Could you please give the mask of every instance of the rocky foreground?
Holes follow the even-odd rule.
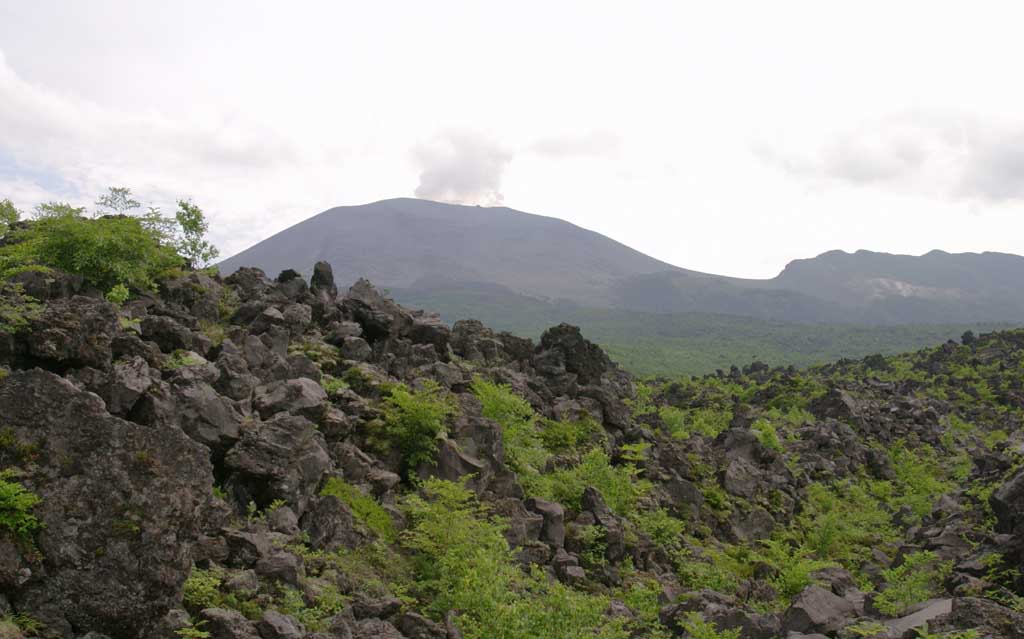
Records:
[[[211,637],[215,639],[538,637],[1023,637],[1021,560],[1024,555],[1024,431],[1024,332],[995,333],[907,356],[838,363],[803,373],[756,365],[705,378],[637,382],[571,326],[550,328],[537,343],[464,320],[449,328],[434,315],[400,308],[364,280],[340,295],[328,265],[319,263],[309,284],[291,270],[271,280],[254,268],[222,279],[195,272],[163,283],[160,292],[115,306],[67,275],[26,272],[3,287],[0,308],[0,582],[0,637],[123,638]]]

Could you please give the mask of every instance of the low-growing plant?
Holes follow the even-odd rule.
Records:
[[[700,613],[696,612],[689,612],[682,625],[683,630],[690,639],[739,639],[741,632],[740,628],[725,630],[720,630],[713,624],[705,621]]]
[[[524,486],[530,494],[561,503],[578,510],[581,506],[581,499],[586,488],[593,487],[599,492],[606,503],[616,513],[627,516],[635,511],[638,500],[651,489],[650,482],[638,478],[638,471],[632,464],[612,465],[609,455],[601,448],[594,448],[583,456],[577,465],[567,468],[559,468],[547,474],[531,478],[524,478]]]
[[[751,426],[752,430],[760,443],[767,448],[780,452],[784,450],[781,442],[775,425],[767,419],[762,418],[755,421]]]
[[[332,477],[328,479],[321,491],[321,495],[332,495],[347,505],[352,511],[357,520],[361,522],[382,538],[390,542],[394,542],[397,536],[391,516],[377,501],[354,486],[339,478]]]
[[[0,616],[0,638],[5,639],[21,639],[24,637],[35,637],[44,629],[44,625],[36,619],[28,615],[21,613],[9,613]]]
[[[12,469],[0,471],[0,528],[18,540],[24,542],[30,542],[32,535],[43,525],[32,512],[33,508],[43,501],[40,497],[27,489],[19,483],[13,480],[15,475]]]
[[[342,379],[329,375],[323,375],[321,379],[321,385],[329,396],[340,392],[349,388],[349,384]]]
[[[125,303],[130,297],[130,290],[123,284],[119,283],[116,284],[106,293],[105,298],[114,305],[119,306]]]
[[[663,508],[637,512],[631,517],[631,521],[643,532],[649,536],[654,542],[666,548],[675,548],[682,540],[682,536],[687,527],[685,522],[672,516]]]
[[[875,596],[874,605],[883,613],[890,616],[897,616],[911,606],[924,601],[941,591],[942,582],[952,570],[952,562],[940,561],[933,551],[919,551],[907,555],[899,566],[883,570],[881,574],[886,586]]]
[[[26,329],[31,321],[39,316],[43,310],[43,305],[34,298],[24,293],[23,285],[0,282],[0,332],[12,334]]]
[[[191,352],[179,349],[174,351],[166,357],[162,366],[164,370],[174,370],[188,366],[195,366],[203,363],[203,360]]]
[[[505,522],[490,515],[470,491],[462,485],[438,479],[427,479],[422,486],[422,495],[412,495],[405,502],[412,526],[402,534],[403,545],[414,555],[417,593],[425,601],[427,610],[439,615],[449,610],[460,611],[454,621],[466,639],[627,639],[624,621],[605,617],[608,598],[575,590],[549,578],[538,568],[526,575],[517,565],[503,534]]]
[[[438,448],[438,441],[447,435],[447,420],[458,412],[454,401],[440,385],[427,379],[419,390],[413,390],[403,385],[396,385],[385,400],[384,411],[384,432],[390,443],[402,452],[404,468],[407,472],[423,462],[431,461]]]

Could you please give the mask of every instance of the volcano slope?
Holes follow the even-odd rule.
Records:
[[[161,282],[160,292],[114,306],[67,275],[24,272],[3,285],[0,311],[0,636],[99,639],[206,637],[214,639],[454,639],[878,637],[1019,637],[1024,635],[1024,470],[1024,330],[987,334],[912,354],[842,362],[803,371],[760,365],[700,378],[635,380],[569,324],[550,328],[537,343],[464,320],[449,328],[437,316],[400,307],[363,280],[339,295],[329,265],[320,262],[309,282],[289,270],[272,280],[257,269],[242,269],[223,279],[198,272]]]

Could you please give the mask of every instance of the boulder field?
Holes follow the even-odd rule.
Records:
[[[207,637],[224,639],[540,637],[503,628],[481,629],[466,608],[439,609],[442,596],[421,584],[423,550],[413,532],[433,479],[468,488],[477,516],[499,527],[516,570],[601,603],[601,634],[576,634],[566,625],[548,637],[817,637],[1024,637],[1024,463],[1024,332],[994,333],[904,356],[840,362],[805,371],[754,365],[701,378],[637,380],[569,324],[547,329],[537,342],[464,320],[449,327],[434,314],[402,308],[364,279],[339,292],[328,264],[320,262],[308,282],[293,270],[273,278],[247,267],[225,277],[189,272],[117,307],[62,273],[22,273],[0,291],[10,321],[0,332],[0,635],[70,639]]]

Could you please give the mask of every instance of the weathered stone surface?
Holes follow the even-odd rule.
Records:
[[[834,633],[843,627],[854,615],[854,608],[852,603],[818,586],[810,586],[797,596],[785,614],[782,625],[783,630],[801,632]]]
[[[73,628],[89,628],[116,637],[139,636],[179,603],[182,584],[190,570],[189,545],[197,539],[202,511],[213,481],[207,452],[178,429],[152,429],[108,415],[100,398],[77,389],[64,379],[38,369],[12,372],[0,384],[0,415],[17,439],[37,447],[37,462],[20,481],[43,499],[34,512],[46,526],[37,535],[42,564],[24,563],[30,575],[22,584],[0,583],[0,592],[11,598],[17,609],[45,623],[54,633]]]
[[[262,508],[277,500],[283,500],[298,514],[303,513],[310,498],[314,494],[322,476],[329,468],[331,463],[322,437],[313,424],[303,417],[279,413],[269,420],[248,426],[237,443],[227,453],[224,466],[232,473],[227,483],[242,504],[252,500]]]
[[[24,340],[26,354],[30,362],[54,370],[62,372],[70,368],[89,367],[106,370],[110,365],[112,357],[111,346],[114,336],[120,331],[113,306],[103,300],[75,295],[69,299],[58,299],[49,303],[38,317],[31,320],[29,330],[17,336]]]

